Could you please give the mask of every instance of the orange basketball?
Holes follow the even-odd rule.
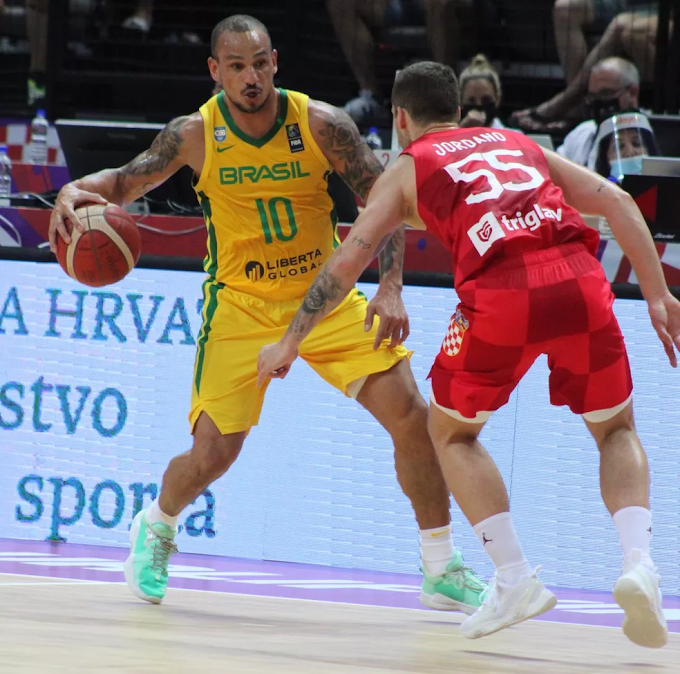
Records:
[[[57,260],[67,274],[84,285],[95,287],[105,286],[120,281],[133,269],[139,258],[141,246],[141,240],[138,228],[130,214],[117,205],[90,204],[79,208],[75,211],[86,229],[82,233],[72,227],[71,223],[67,222],[72,241],[68,246],[60,236],[57,242]]]

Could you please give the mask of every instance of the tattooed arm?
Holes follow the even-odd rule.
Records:
[[[319,101],[309,101],[309,123],[314,138],[333,169],[354,192],[366,203],[369,192],[384,169],[374,153],[362,139],[354,122],[344,111]],[[400,227],[379,252],[380,281],[392,284],[400,290],[402,286],[403,258],[405,241],[404,228]]]
[[[391,235],[403,221],[420,228],[424,227],[414,212],[412,196],[415,190],[415,170],[411,157],[401,157],[391,169],[378,179],[371,193],[366,207],[359,216],[353,228],[342,244],[336,249],[312,284],[281,342],[262,348],[258,360],[258,381],[261,385],[269,376],[281,378],[286,375],[297,355],[299,346],[315,325],[338,305],[351,290],[363,271],[373,259],[384,238]]]
[[[51,248],[55,251],[57,235],[61,235],[68,244],[70,240],[64,221],[71,220],[77,228],[83,228],[74,211],[82,204],[95,202],[104,204],[108,202],[124,206],[139,198],[165,181],[185,165],[191,166],[197,174],[201,172],[205,154],[202,117],[199,112],[189,116],[176,118],[167,124],[154,140],[151,147],[123,167],[103,170],[69,183],[61,189],[51,217],[49,235]]]

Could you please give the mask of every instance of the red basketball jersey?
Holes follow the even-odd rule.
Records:
[[[579,213],[565,202],[562,191],[551,181],[545,157],[539,146],[522,134],[513,131],[470,128],[428,133],[415,141],[403,151],[415,160],[419,215],[427,227],[452,253],[455,284],[457,288],[508,258],[580,240],[594,256],[600,238],[596,231],[585,224]]]

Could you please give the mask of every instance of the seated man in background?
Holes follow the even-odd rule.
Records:
[[[476,15],[489,4],[489,0],[325,0],[337,36],[348,63],[359,85],[359,96],[346,104],[345,110],[359,126],[371,122],[375,124],[389,124],[389,111],[382,103],[375,71],[375,61],[376,41],[372,31],[380,30],[392,25],[422,25],[423,20],[426,26],[428,43],[433,60],[453,65],[457,59],[459,46],[467,41],[464,36],[475,33]]]
[[[497,129],[505,128],[498,116],[502,93],[500,77],[484,54],[479,54],[472,59],[469,66],[462,71],[459,78],[461,97],[461,118],[460,127],[489,127]]]
[[[588,81],[588,92],[585,98],[588,119],[580,124],[567,135],[563,144],[556,150],[561,156],[594,170],[596,161],[595,140],[600,124],[616,113],[638,110],[639,104],[640,78],[638,68],[631,62],[615,56],[596,63],[591,72]]]
[[[648,4],[646,13],[642,6],[637,11],[620,14],[610,23],[601,39],[588,55],[578,73],[564,91],[536,107],[518,111],[512,117],[511,122],[526,132],[549,132],[557,129],[560,120],[582,116],[583,97],[588,88],[589,76],[595,64],[611,56],[619,56],[627,58],[636,64],[642,81],[652,81],[656,55],[656,42],[658,31],[658,17]],[[672,32],[672,21],[668,29]]]

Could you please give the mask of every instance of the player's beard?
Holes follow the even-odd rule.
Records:
[[[241,103],[230,98],[231,103],[239,110],[244,113],[249,114],[254,114],[260,112],[265,106],[269,100],[272,92],[271,89],[269,93],[263,102],[255,107],[249,107],[242,104]]]

